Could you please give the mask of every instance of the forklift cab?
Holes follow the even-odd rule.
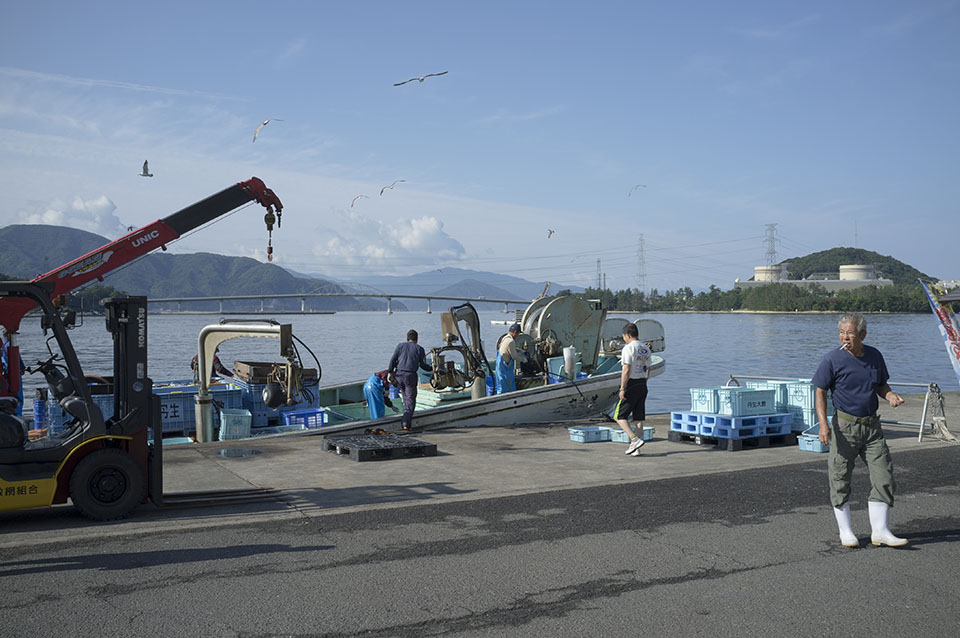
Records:
[[[142,296],[105,300],[106,322],[114,342],[114,416],[105,421],[99,406],[95,403],[69,336],[63,314],[51,301],[52,284],[13,282],[0,282],[0,320],[10,323],[3,311],[17,304],[16,298],[28,299],[41,310],[41,328],[52,333],[47,342],[49,357],[26,367],[28,374],[43,374],[50,395],[70,418],[63,430],[54,436],[36,441],[27,441],[22,419],[11,413],[18,400],[10,395],[18,386],[19,377],[12,381],[9,370],[0,392],[0,422],[0,510],[40,507],[65,502],[69,497],[83,514],[96,520],[108,520],[125,516],[138,504],[146,499],[150,451],[147,440],[147,432],[153,417],[152,383],[147,376],[146,299]],[[12,355],[20,356],[14,341],[11,346]],[[6,296],[14,303],[4,304]]]

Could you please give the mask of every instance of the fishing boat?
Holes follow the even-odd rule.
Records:
[[[495,394],[493,362],[485,357],[476,309],[468,303],[453,307],[441,315],[441,335],[444,345],[430,349],[431,373],[421,372],[413,423],[416,430],[572,420],[608,414],[617,402],[621,371],[622,328],[628,320],[608,317],[600,302],[568,296],[538,298],[528,306],[519,322],[522,332],[515,339],[516,347],[528,355],[526,362],[515,362],[516,390]],[[363,380],[317,388],[317,403],[324,416],[323,432],[347,432],[378,428],[388,431],[399,430],[403,402],[398,396],[384,417],[372,421],[363,397]],[[665,350],[663,326],[654,320],[641,319],[636,322],[640,337],[656,353]],[[654,353],[648,376],[657,376],[665,370],[665,359]]]

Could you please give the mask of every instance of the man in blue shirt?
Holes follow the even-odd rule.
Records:
[[[422,369],[428,372],[432,372],[432,368],[425,361],[426,354],[423,348],[418,345],[418,331],[410,329],[407,334],[407,341],[397,345],[388,365],[388,371],[396,377],[397,385],[402,394],[404,408],[401,422],[404,430],[411,430],[413,413],[415,408],[418,384],[418,369]]]
[[[873,545],[905,546],[908,541],[893,535],[888,528],[889,510],[893,505],[895,488],[892,460],[881,429],[877,412],[881,396],[893,407],[901,406],[903,399],[888,386],[889,375],[882,355],[878,350],[863,343],[866,333],[866,321],[861,314],[843,314],[838,323],[841,347],[826,353],[812,379],[816,388],[816,410],[819,422],[819,440],[825,445],[829,445],[828,468],[831,501],[835,511],[842,545],[846,547],[859,547],[859,542],[852,530],[849,505],[851,475],[858,456],[866,463],[871,481],[871,490],[868,503]],[[832,391],[836,412],[829,422],[826,410],[827,390]]]

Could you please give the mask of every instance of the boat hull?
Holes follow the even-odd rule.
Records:
[[[606,374],[525,389],[478,399],[457,401],[450,404],[414,411],[413,426],[418,430],[463,427],[495,426],[566,421],[606,415],[613,409],[618,399],[621,372],[617,370]],[[393,431],[401,429],[400,415],[390,415],[376,420],[354,421],[313,430],[313,434],[347,433],[375,428]],[[658,361],[651,367],[651,378],[661,374],[665,368],[665,361],[657,356]]]

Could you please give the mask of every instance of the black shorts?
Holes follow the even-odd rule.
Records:
[[[632,412],[633,421],[641,421],[645,420],[645,402],[648,392],[647,381],[644,377],[639,379],[629,379],[624,394],[624,398],[618,401],[614,411],[614,419],[619,420],[624,419],[629,420]]]

